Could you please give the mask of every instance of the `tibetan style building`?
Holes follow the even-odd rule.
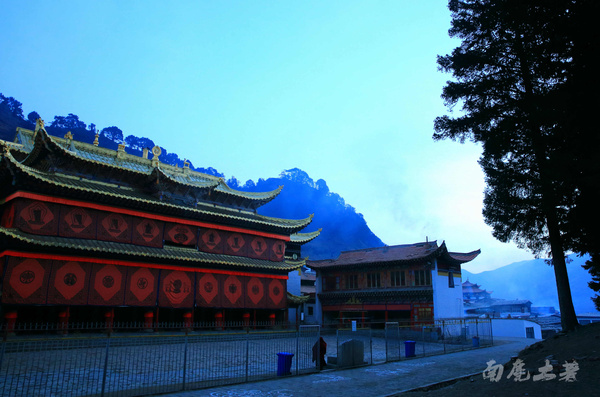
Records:
[[[494,292],[481,289],[481,285],[472,283],[467,280],[462,285],[463,297],[463,301],[466,303],[478,302],[483,301],[489,301],[491,298],[491,294]]]
[[[298,220],[280,219],[258,215],[256,209],[277,197],[281,189],[263,193],[251,193],[233,190],[220,178],[190,170],[186,163],[183,168],[160,163],[161,149],[157,146],[152,149],[153,158],[149,159],[146,150],[143,157],[126,154],[123,144],[115,151],[88,144],[74,141],[69,132],[64,139],[49,136],[40,119],[35,131],[18,129],[14,143],[1,141],[0,188],[0,266],[2,278],[1,304],[4,317],[19,322],[96,321],[109,318],[115,321],[177,322],[186,321],[285,321],[287,314],[287,274],[305,265],[298,246],[313,234],[296,234],[311,222],[312,216]],[[285,250],[290,240],[294,256]]]
[[[435,241],[414,244],[382,247],[342,252],[336,260],[308,261],[307,266],[317,272],[317,316],[323,324],[338,322],[343,323],[352,320],[363,322],[379,322],[396,321],[412,325],[416,325],[442,318],[454,318],[463,316],[463,307],[461,281],[461,265],[474,259],[480,254],[479,250],[468,253],[449,253],[444,242],[439,247]]]

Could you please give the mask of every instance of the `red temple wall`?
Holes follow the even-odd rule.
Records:
[[[240,256],[273,261],[284,261],[285,240],[246,233],[214,228],[207,228],[173,222],[164,222],[150,215],[146,218],[121,213],[104,211],[78,206],[74,206],[21,198],[16,198],[4,206],[0,222],[2,226],[8,228],[15,227],[27,233],[115,242],[162,248],[164,242],[174,243],[180,245],[194,247],[204,252]]]
[[[116,306],[134,306],[182,308],[202,307],[223,308],[246,308],[273,309],[286,307],[286,287],[285,276],[280,276],[227,272],[202,272],[173,269],[163,269],[117,265],[109,263],[94,263],[77,260],[62,260],[8,256],[0,261],[7,264],[2,287],[2,302],[14,304],[85,305]]]

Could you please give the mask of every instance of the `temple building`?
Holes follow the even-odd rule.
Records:
[[[300,246],[306,241],[316,237],[318,233],[297,233],[311,223],[312,215],[298,221],[257,215],[257,208],[276,198],[282,187],[270,192],[252,193],[237,191],[229,187],[223,179],[191,170],[187,161],[182,168],[160,162],[161,148],[155,145],[150,159],[146,149],[142,157],[126,153],[122,144],[117,151],[99,147],[97,137],[93,145],[75,141],[69,132],[64,138],[50,136],[39,119],[35,131],[18,128],[14,142],[1,141],[0,188],[0,273],[2,277],[1,309],[9,323],[113,321],[159,322],[238,321],[287,321],[288,296],[287,287],[288,274],[306,264],[300,253]]]
[[[479,250],[468,253],[449,253],[444,242],[439,247],[436,241],[422,243],[382,247],[342,252],[336,260],[308,261],[307,266],[316,271],[317,316],[322,324],[335,323],[345,323],[350,321],[382,323],[390,321],[413,325],[418,325],[442,318],[457,318],[463,316],[463,306],[461,282],[461,265],[474,259],[480,254]]]
[[[467,279],[462,285],[463,299],[465,303],[477,302],[484,301],[489,301],[491,298],[491,294],[494,292],[481,289],[481,285],[472,283]]]

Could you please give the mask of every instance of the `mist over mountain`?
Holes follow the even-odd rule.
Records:
[[[544,259],[535,259],[526,261],[517,262],[494,270],[474,274],[462,269],[462,281],[466,282],[467,278],[470,282],[480,284],[482,289],[493,291],[492,298],[499,299],[526,299],[531,301],[533,306],[554,306],[558,312],[559,306],[553,266],[548,265]],[[570,255],[568,260],[567,267],[574,307],[577,314],[588,312],[597,312],[591,299],[595,294],[588,286],[588,282],[592,280],[590,274],[582,266],[588,258]]]
[[[384,244],[369,228],[362,214],[358,212],[339,195],[330,191],[325,180],[320,179],[315,182],[307,173],[297,168],[283,171],[277,178],[260,179],[256,182],[250,180],[243,184],[233,177],[227,181],[228,185],[236,189],[252,192],[258,192],[274,190],[281,185],[285,186],[278,197],[257,210],[261,215],[293,219],[304,218],[314,212],[314,218],[307,230],[312,231],[322,228],[320,236],[302,247],[302,254],[314,260],[336,258],[341,251],[383,246]]]

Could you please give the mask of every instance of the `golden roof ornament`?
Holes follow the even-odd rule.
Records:
[[[40,129],[44,129],[44,121],[40,118],[39,117],[36,121],[36,124],[34,133],[34,137]]]
[[[118,149],[116,154],[116,158],[119,159],[123,158],[125,155],[125,143],[123,142],[118,145]]]
[[[99,144],[99,134],[96,130],[95,136],[95,140],[94,138],[93,144],[94,146],[98,146]]]
[[[66,140],[66,145],[68,148],[71,144],[73,139],[73,135],[72,135],[71,131],[68,131],[67,134],[64,135],[64,137]]]
[[[152,157],[152,165],[153,167],[157,167],[159,163],[159,157],[162,152],[162,149],[158,146],[157,145],[152,148],[153,159]]]

